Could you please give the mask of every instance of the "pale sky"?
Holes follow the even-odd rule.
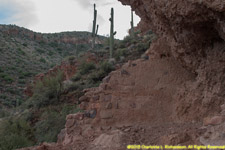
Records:
[[[36,32],[49,33],[61,32],[66,31],[92,31],[93,13],[93,4],[96,3],[97,7],[98,15],[97,20],[97,24],[99,24],[99,35],[105,35],[109,34],[110,28],[110,22],[109,22],[111,7],[115,8],[114,9],[114,27],[117,32],[116,38],[122,39],[123,37],[127,35],[127,32],[130,27],[131,15],[131,8],[128,6],[123,6],[119,1],[115,0],[0,0],[0,24],[15,24],[32,30]],[[139,17],[134,14],[134,21],[135,25],[140,21]]]

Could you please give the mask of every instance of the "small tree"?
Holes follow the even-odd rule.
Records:
[[[34,107],[39,108],[50,105],[51,104],[55,104],[59,102],[59,98],[61,93],[62,87],[63,76],[63,72],[59,71],[53,76],[47,77],[46,77],[41,81],[39,81],[35,84],[33,92],[33,96],[30,99],[31,103]]]

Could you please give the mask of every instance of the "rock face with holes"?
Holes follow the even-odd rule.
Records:
[[[224,134],[225,133],[222,129],[224,120],[224,108],[219,106],[224,106],[225,86],[225,46],[224,42],[225,38],[225,18],[224,14],[225,8],[225,0],[172,0],[168,1],[162,0],[118,0],[126,5],[130,5],[135,12],[142,18],[138,28],[144,31],[151,29],[159,36],[157,43],[152,45],[147,54],[155,56],[159,58],[170,56],[174,58],[187,70],[195,75],[192,81],[186,82],[183,87],[178,90],[176,98],[177,100],[176,111],[177,115],[180,120],[202,120],[208,131],[205,136],[201,137],[202,144],[220,144],[225,143]]]
[[[223,0],[172,0],[168,1],[164,0],[118,0],[126,5],[130,5],[137,15],[141,16],[141,21],[139,24],[139,28],[143,30],[143,31],[151,29],[161,38],[164,37],[166,42],[168,42],[171,48],[170,53],[176,58],[184,65],[195,71],[196,67],[200,66],[200,61],[202,57],[206,57],[206,47],[213,47],[215,42],[222,42],[225,38],[225,23],[224,19],[225,1]]]
[[[180,89],[180,94],[178,94],[178,99],[186,99],[183,104],[183,108],[178,108],[180,115],[189,113],[190,116],[200,111],[199,118],[205,116],[207,112],[219,112],[219,106],[223,103],[225,86],[224,85],[225,74],[224,76],[225,64],[224,44],[225,36],[225,15],[224,17],[225,4],[225,0],[217,0],[213,1],[207,0],[173,0],[169,1],[161,0],[118,0],[126,5],[130,5],[137,15],[141,16],[141,21],[138,27],[144,31],[152,29],[159,37],[155,45],[154,43],[148,52],[149,55],[154,54],[159,57],[165,57],[170,56],[176,59],[183,67],[196,75],[195,82],[187,84],[185,88]],[[188,116],[184,117],[188,119]]]

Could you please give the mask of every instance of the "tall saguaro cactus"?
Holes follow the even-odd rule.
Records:
[[[111,18],[108,20],[111,22],[110,35],[110,58],[114,57],[113,56],[114,42],[114,37],[116,34],[116,32],[114,32],[114,10],[115,9],[111,8]]]
[[[97,36],[98,32],[99,25],[97,25],[97,27],[96,31],[95,36]]]
[[[131,23],[130,21],[131,27],[131,36],[134,37],[134,25],[133,16],[133,12],[131,8]]]
[[[97,31],[96,28],[96,24],[97,20],[96,22],[97,18],[97,15],[96,4],[94,4],[94,18],[93,22],[92,35],[93,40],[92,41],[92,49],[94,49],[95,45],[95,39],[97,35],[98,31],[99,25],[97,25]]]

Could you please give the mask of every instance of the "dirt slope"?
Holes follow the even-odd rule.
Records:
[[[154,55],[150,55],[150,60],[142,60],[130,61],[121,68],[111,73],[98,88],[88,89],[87,88],[85,96],[81,98],[83,102],[81,103],[80,107],[86,109],[85,113],[67,115],[67,122],[64,129],[59,135],[57,144],[44,144],[36,149],[110,149],[114,150],[119,149],[124,149],[129,144],[185,144],[196,143],[200,142],[196,138],[202,131],[198,129],[201,125],[200,121],[190,122],[182,122],[178,119],[177,112],[178,103],[176,97],[180,88],[182,88],[185,83],[194,81],[195,76],[187,71],[171,57],[167,57],[159,58]]]

